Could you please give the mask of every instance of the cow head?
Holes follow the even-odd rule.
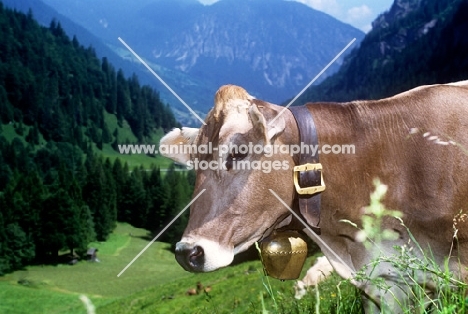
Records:
[[[161,139],[161,146],[172,147],[189,147],[184,151],[172,152],[168,149],[162,154],[178,162],[187,164],[196,169],[197,176],[195,187],[194,196],[205,190],[191,206],[189,221],[181,240],[176,246],[176,259],[187,271],[200,272],[211,271],[228,265],[232,262],[234,255],[245,250],[255,242],[263,238],[276,226],[288,216],[288,211],[268,190],[273,189],[286,203],[291,204],[294,197],[292,177],[293,158],[288,154],[273,154],[272,145],[286,144],[297,138],[297,130],[286,128],[293,116],[288,112],[277,116],[283,108],[272,104],[255,99],[239,86],[228,85],[220,88],[215,96],[215,107],[207,114],[206,125],[199,129],[185,128],[173,130]],[[268,124],[275,118],[273,125]]]

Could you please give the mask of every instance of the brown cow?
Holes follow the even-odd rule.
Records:
[[[377,252],[368,249],[356,239],[357,229],[343,220],[360,223],[363,208],[369,204],[369,196],[374,189],[373,180],[378,177],[389,188],[383,202],[388,208],[401,211],[405,226],[392,217],[383,221],[383,228],[394,230],[398,235],[398,240],[382,242],[382,254],[394,254],[393,245],[403,246],[409,244],[408,227],[422,248],[430,250],[437,263],[443,267],[444,260],[451,254],[448,265],[454,276],[468,282],[468,221],[459,221],[457,235],[454,239],[453,218],[461,212],[468,213],[468,156],[464,149],[468,148],[468,81],[444,85],[423,86],[386,99],[371,101],[355,101],[347,103],[312,103],[306,105],[314,120],[320,145],[355,145],[355,154],[320,154],[326,190],[321,194],[320,235],[319,247],[342,278],[353,278],[356,272],[376,257]],[[299,144],[298,126],[291,112],[282,107],[253,98],[241,87],[229,85],[220,88],[215,97],[215,105],[206,118],[206,125],[199,129],[182,128],[173,130],[161,140],[161,146],[184,144],[215,148],[209,153],[205,150],[162,153],[177,161],[198,167],[194,196],[205,190],[191,206],[189,221],[181,240],[176,246],[176,259],[187,271],[198,272],[211,271],[229,265],[235,255],[268,235],[272,230],[289,222],[290,212],[270,191],[274,191],[287,205],[297,211],[292,171],[297,159],[290,154],[278,152],[271,154],[225,150],[226,145],[279,145],[286,147]],[[368,282],[352,280],[363,292],[363,299],[367,313],[389,310],[393,313],[403,312],[399,304],[408,304],[409,287],[401,285],[401,278],[389,263],[381,263],[374,268],[368,268],[368,276],[383,279],[391,288],[385,291],[377,288]],[[428,289],[434,289],[425,273],[414,273],[415,281]],[[251,167],[237,167],[239,161],[248,162]],[[307,222],[310,217],[302,213]]]

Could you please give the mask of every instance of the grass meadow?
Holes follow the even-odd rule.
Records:
[[[96,308],[95,313],[179,313],[328,313],[358,314],[363,312],[359,291],[348,282],[343,280],[334,274],[316,288],[311,289],[303,299],[299,300],[294,299],[293,281],[280,281],[265,276],[260,261],[250,261],[209,273],[195,274],[185,272],[176,262],[172,253],[168,250],[169,244],[156,242],[119,277],[117,275],[148,243],[146,230],[134,228],[126,224],[119,224],[107,242],[90,244],[99,249],[98,254],[100,262],[94,263],[81,261],[75,265],[38,265],[0,277],[0,313],[45,313],[86,313],[85,307],[80,300],[81,295],[87,296]],[[440,307],[418,313],[451,313],[464,314],[468,306],[464,306],[464,295],[447,295],[446,301]],[[307,260],[300,276],[304,276],[308,268],[315,260],[317,256],[311,256]],[[198,283],[209,289],[189,296],[187,292],[196,288]],[[409,308],[406,313],[416,313]]]
[[[86,309],[79,298],[81,294],[88,296],[96,308],[96,313],[262,313],[264,309],[274,313],[309,313],[315,311],[317,296],[314,292],[301,300],[294,299],[293,281],[281,281],[264,276],[262,265],[259,261],[251,261],[210,273],[200,274],[192,274],[184,271],[176,262],[172,253],[168,250],[169,244],[156,242],[119,277],[117,275],[148,243],[146,230],[131,227],[126,224],[119,224],[107,242],[90,244],[98,249],[99,263],[81,261],[75,265],[38,265],[0,277],[0,313],[86,313]],[[347,283],[341,283],[340,287],[335,286],[341,281],[338,277],[334,276],[320,287],[319,292],[320,308],[323,313],[332,313],[341,308],[346,313],[359,313],[360,303],[357,291]],[[196,287],[198,282],[212,290],[208,292],[201,291],[198,295],[186,295],[187,291]],[[306,263],[311,264],[315,258],[311,256]],[[307,267],[303,268],[304,275]]]
[[[154,242],[120,277],[116,277],[149,242],[147,231],[131,227],[127,224],[119,224],[107,241],[102,243],[91,243],[90,247],[97,247],[99,262],[80,261],[75,265],[37,265],[0,277],[0,313],[48,313],[86,313],[85,305],[79,299],[83,294],[90,299],[98,314],[105,313],[249,313],[335,313],[352,314],[363,313],[359,291],[348,282],[334,274],[300,300],[294,298],[293,281],[280,281],[265,276],[261,262],[257,260],[245,262],[209,273],[195,274],[186,272],[176,263],[173,253],[169,251],[170,244]],[[423,260],[415,258],[411,251],[396,247],[394,256],[380,256],[376,261],[390,263],[399,270],[402,281],[411,285],[413,305],[401,305],[405,314],[467,314],[468,310],[467,285],[452,278],[448,270],[439,268],[428,256]],[[364,232],[368,240],[365,244],[373,245],[392,235],[379,228],[383,216],[392,215],[398,218],[397,212],[389,211],[382,207],[380,200],[387,190],[381,185],[371,197],[371,204],[363,217],[363,226],[360,232]],[[416,269],[431,273],[440,290],[438,294],[428,300],[423,288],[411,283]],[[369,281],[384,290],[390,288],[363,273],[360,280]],[[316,259],[315,255],[308,258],[302,272],[301,278]],[[195,289],[197,285],[204,286],[191,296],[187,292]],[[415,241],[414,249],[420,248]]]
[[[124,164],[126,161],[130,169],[141,166],[145,169],[150,169],[153,163],[162,169],[168,169],[172,163],[168,158],[164,158],[159,155],[153,155],[151,156],[143,154],[121,154],[113,149],[110,144],[103,144],[102,150],[98,150],[95,146],[95,151],[102,155],[105,158],[109,158],[112,162],[118,157]],[[115,115],[104,112],[105,121],[111,131],[118,130],[119,138],[119,144],[141,144],[131,131],[127,121],[124,120],[123,125],[119,126]],[[148,144],[158,145],[160,139],[164,133],[162,130],[157,130],[151,138],[147,139]]]
[[[144,229],[137,229],[125,224],[119,224],[114,232],[106,243],[93,243],[89,245],[98,248],[99,263],[94,263],[82,261],[73,266],[67,265],[45,266],[31,266],[24,270],[15,272],[0,278],[0,313],[86,313],[79,299],[80,294],[88,296],[96,307],[103,305],[136,292],[191,275],[177,266],[171,252],[167,250],[168,244],[155,242],[120,278],[116,276],[148,243],[144,238],[148,235]]]

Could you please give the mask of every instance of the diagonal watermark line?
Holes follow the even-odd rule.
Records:
[[[203,189],[200,193],[195,196],[192,200],[185,208],[181,210],[179,214],[173,218],[165,228],[157,235],[155,237],[148,245],[147,244],[143,250],[123,269],[117,276],[118,277],[119,277],[137,260],[149,247],[152,244],[173,224],[191,205],[194,201],[200,197],[206,190],[207,189]]]
[[[281,116],[291,105],[291,104],[299,98],[316,80],[344,53],[356,40],[356,38],[353,38],[346,46],[346,47],[341,50],[313,79],[297,94],[295,98],[294,98],[289,102],[287,106],[284,107],[281,111],[269,124],[271,126],[277,118]]]
[[[353,276],[354,277],[356,273],[355,272],[348,264],[344,262],[342,258],[332,249],[318,236],[315,233],[307,224],[304,220],[299,217],[283,200],[271,189],[268,190],[288,209],[305,227],[309,232],[312,236],[313,235],[316,241],[319,242],[324,246],[336,257],[338,261],[350,271]]]
[[[118,39],[136,58],[154,75],[171,93],[189,110],[203,125],[207,125],[206,124],[194,110],[192,110],[190,106],[186,104],[186,102],[174,91],[172,89],[156,72],[152,70],[152,69],[124,40],[120,37],[118,37]]]

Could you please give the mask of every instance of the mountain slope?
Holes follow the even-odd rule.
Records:
[[[311,87],[295,104],[299,104],[309,101],[344,101],[356,99],[373,99],[386,97],[419,85],[449,82],[468,78],[468,62],[465,55],[468,50],[468,41],[466,35],[468,28],[468,0],[396,0],[391,9],[375,20],[373,29],[365,38],[358,49],[349,55],[340,71],[328,78],[321,85]]]
[[[76,37],[69,39],[59,22],[52,21],[49,28],[41,27],[34,19],[32,14],[25,15],[6,8],[0,2],[0,27],[1,31],[0,42],[0,122],[7,123],[15,122],[31,126],[42,134],[46,140],[74,143],[85,149],[88,140],[97,144],[109,143],[115,138],[110,135],[106,121],[105,112],[116,116],[121,127],[127,121],[139,142],[151,137],[158,128],[169,129],[177,125],[172,113],[160,100],[156,92],[148,86],[141,86],[136,76],[127,79],[121,70],[116,70],[106,57],[99,61],[92,48],[84,48]]]
[[[157,143],[162,133],[178,126],[169,107],[161,102],[157,93],[147,85],[140,85],[137,77],[126,78],[122,71],[114,68],[106,58],[98,59],[92,48],[84,48],[76,38],[70,39],[59,23],[53,21],[48,28],[40,26],[34,19],[32,14],[25,14],[6,8],[0,2],[0,275],[36,262],[55,263],[65,261],[59,258],[59,251],[67,249],[75,259],[74,252],[85,253],[89,242],[95,240],[104,241],[113,229],[117,220],[153,230],[159,229],[173,210],[179,211],[188,201],[191,190],[189,175],[176,173],[173,166],[162,177],[157,166],[167,165],[167,161],[153,153],[120,150],[118,145],[130,143]],[[177,225],[163,235],[167,239],[180,238],[182,225]],[[146,154],[147,169],[140,164]]]
[[[128,77],[134,73],[138,73],[139,78],[141,83],[153,86],[155,86],[155,78],[149,73],[142,70],[141,64],[129,61],[123,58],[110,48],[99,38],[84,27],[74,22],[70,19],[54,10],[53,8],[39,0],[0,0],[5,6],[19,11],[23,13],[28,13],[30,9],[34,18],[37,22],[46,27],[50,25],[51,21],[55,20],[60,22],[61,26],[71,39],[75,35],[84,47],[92,46],[98,57],[102,58],[104,57],[117,68],[121,68]],[[156,88],[163,88],[161,85]]]
[[[205,112],[211,107],[213,94],[221,84],[230,83],[241,84],[253,94],[268,100],[278,102],[293,96],[302,88],[353,38],[362,39],[364,34],[360,31],[329,16],[296,2],[277,0],[222,0],[210,6],[204,6],[195,0],[146,0],[129,5],[125,0],[106,0],[90,3],[83,1],[64,2],[60,0],[43,0],[61,13],[90,30],[116,50],[123,48],[115,39],[121,36],[140,54],[153,65],[188,75],[192,80],[188,82],[185,76],[172,81],[174,89],[190,104]],[[327,74],[338,69],[338,62]]]
[[[299,88],[307,84],[314,75],[343,47],[353,38],[362,35],[356,30],[344,30],[343,24],[324,14],[311,10],[306,10],[299,3],[285,3],[281,1],[237,1],[225,0],[208,7],[202,14],[194,16],[192,22],[178,32],[171,35],[170,40],[166,41],[163,46],[152,50],[152,56],[165,64],[171,64],[182,71],[199,76],[206,76],[216,80],[247,85],[252,92],[273,100],[281,99],[292,93],[297,92]],[[214,67],[219,70],[215,72],[205,70]]]

